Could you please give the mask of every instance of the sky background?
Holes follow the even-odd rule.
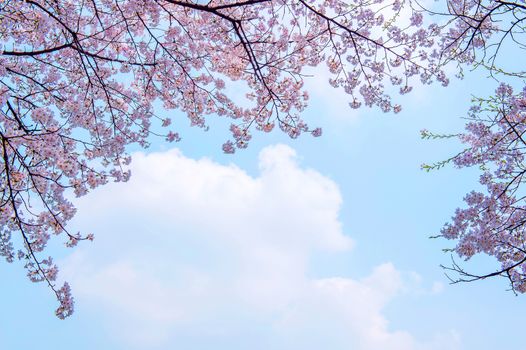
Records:
[[[453,134],[462,130],[471,95],[488,96],[497,85],[481,71],[469,73],[463,81],[453,80],[447,89],[437,85],[416,87],[411,94],[399,99],[405,109],[397,115],[381,113],[375,109],[352,110],[348,107],[349,97],[327,85],[322,71],[306,84],[311,93],[310,106],[303,115],[312,127],[321,126],[324,133],[319,139],[305,135],[293,141],[278,131],[265,135],[257,133],[248,148],[233,155],[222,154],[221,145],[228,137],[228,120],[210,120],[210,131],[190,128],[185,117],[177,113],[171,116],[183,139],[174,145],[153,139],[151,149],[140,151],[133,148],[132,177],[128,183],[106,185],[75,201],[79,212],[69,227],[96,235],[95,241],[67,250],[57,238],[50,248],[61,266],[61,277],[70,282],[76,301],[76,314],[62,322],[54,316],[57,301],[45,285],[29,283],[20,264],[0,264],[2,291],[0,322],[0,349],[231,349],[354,349],[358,350],[489,349],[523,349],[523,320],[526,298],[511,293],[504,278],[451,286],[439,265],[450,263],[450,256],[441,251],[454,243],[439,239],[430,239],[462,204],[463,195],[477,187],[478,170],[446,168],[428,174],[420,169],[421,164],[447,159],[463,147],[453,140],[420,140],[420,129]],[[464,265],[471,271],[490,271],[496,267],[491,260],[476,258]]]

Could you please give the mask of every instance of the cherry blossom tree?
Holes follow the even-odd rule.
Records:
[[[208,118],[231,118],[232,139],[223,144],[223,152],[232,153],[237,148],[245,148],[253,130],[270,132],[275,126],[294,138],[305,132],[319,137],[321,129],[308,127],[300,116],[308,101],[308,93],[303,88],[305,67],[326,64],[332,74],[330,85],[342,88],[349,94],[350,107],[377,106],[386,112],[401,110],[384,89],[392,85],[402,94],[410,92],[413,81],[448,83],[441,66],[441,57],[434,44],[440,28],[435,23],[424,27],[422,9],[407,1],[333,0],[221,0],[201,1],[179,0],[7,0],[0,3],[0,129],[1,155],[0,254],[9,262],[24,260],[30,280],[47,282],[61,304],[55,313],[62,319],[73,313],[73,301],[68,284],[56,286],[57,268],[51,257],[43,255],[51,235],[63,236],[69,247],[94,236],[69,231],[66,225],[76,212],[68,197],[71,193],[79,197],[109,181],[126,181],[130,175],[126,168],[130,161],[125,149],[130,143],[148,147],[148,137],[155,134],[173,142],[180,139],[177,128],[183,121],[171,122],[172,109],[187,116],[191,125],[206,128]],[[239,101],[227,86],[236,80],[244,83],[247,101]]]
[[[481,169],[480,183],[485,191],[472,191],[464,197],[467,207],[457,209],[451,223],[447,223],[441,231],[440,237],[457,241],[453,251],[462,258],[468,260],[476,254],[485,254],[496,258],[500,266],[496,271],[484,274],[475,274],[467,271],[454,260],[451,266],[443,266],[447,271],[457,273],[451,277],[452,282],[468,282],[496,276],[508,277],[512,291],[526,293],[526,197],[522,186],[526,169],[525,159],[526,143],[524,136],[526,129],[526,90],[515,95],[510,85],[502,84],[497,90],[495,96],[488,99],[477,99],[470,111],[466,132],[455,136],[467,145],[466,149],[449,160],[430,166],[423,166],[427,169],[440,167],[450,161],[460,168],[476,166]],[[423,130],[424,138],[432,138],[438,136]]]
[[[492,74],[522,78],[526,77],[526,71],[515,71],[515,67],[506,66],[505,62],[498,63],[506,59],[506,55],[500,58],[499,52],[504,49],[512,48],[516,53],[526,49],[526,3],[521,0],[513,1],[491,0],[447,0],[447,12],[438,14],[446,17],[449,22],[441,36],[442,55],[461,64],[465,64],[485,68]]]
[[[502,54],[503,48],[511,49],[518,56],[513,61],[524,62],[526,57],[521,57],[521,51],[526,48],[526,4],[522,1],[449,0],[447,4],[450,21],[447,31],[443,32],[441,43],[443,54],[456,62],[484,69],[496,80],[508,81],[499,83],[494,96],[475,99],[467,119],[466,132],[456,135],[438,135],[425,130],[421,133],[424,138],[456,137],[468,147],[452,158],[432,165],[423,165],[426,170],[439,168],[451,162],[457,167],[462,168],[475,166],[481,169],[480,183],[485,190],[469,192],[464,199],[468,208],[458,208],[450,223],[445,224],[439,236],[457,242],[451,251],[467,261],[477,253],[495,258],[500,266],[494,271],[478,274],[468,271],[453,258],[451,265],[445,267],[453,283],[473,281],[498,276],[506,277],[515,293],[526,293],[526,199],[523,186],[526,164],[524,160],[526,143],[524,137],[526,130],[526,87],[515,93],[509,83],[523,88],[526,72],[509,65],[509,58]]]

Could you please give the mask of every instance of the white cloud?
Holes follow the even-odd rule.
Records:
[[[302,168],[297,162],[295,152],[287,146],[279,145],[264,149],[259,156],[260,174],[255,178],[234,165],[220,165],[208,159],[193,160],[174,150],[162,153],[135,154],[130,183],[113,184],[80,200],[76,226],[91,228],[97,235],[93,245],[85,244],[63,262],[63,274],[72,282],[80,310],[88,309],[102,320],[118,341],[144,349],[155,346],[170,349],[176,344],[185,349],[227,348],[276,349],[318,349],[409,350],[455,348],[456,336],[446,333],[432,335],[423,343],[407,332],[392,330],[382,310],[407,287],[403,277],[390,262],[379,266],[367,277],[359,280],[334,276],[311,278],[309,271],[309,261],[318,250],[341,254],[351,250],[352,241],[343,231],[338,217],[342,200],[337,184],[314,170]]]
[[[432,286],[431,289],[431,293],[434,294],[439,294],[443,292],[444,288],[443,282],[435,281]]]

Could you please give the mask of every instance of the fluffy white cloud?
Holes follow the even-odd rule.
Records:
[[[91,312],[104,319],[109,330],[121,341],[143,348],[173,348],[175,344],[184,349],[316,349],[430,349],[455,348],[454,335],[431,336],[426,343],[420,342],[407,332],[393,331],[381,310],[407,287],[401,274],[389,263],[378,266],[368,277],[359,280],[330,276],[323,278],[310,278],[309,261],[318,250],[340,254],[352,249],[352,241],[343,231],[338,217],[342,199],[335,183],[314,170],[302,168],[297,162],[295,152],[287,146],[277,145],[263,150],[259,157],[260,174],[255,178],[234,165],[220,165],[208,159],[193,160],[174,150],[162,153],[134,154],[131,182],[124,184],[113,184],[82,199],[78,202],[79,212],[75,225],[90,228],[97,234],[93,245],[85,244],[63,262],[63,271],[74,287],[80,309],[89,305]]]

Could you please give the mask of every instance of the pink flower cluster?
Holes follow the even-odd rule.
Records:
[[[496,272],[488,275],[502,275],[508,278],[514,291],[526,293],[526,200],[524,187],[526,168],[525,160],[526,144],[526,93],[515,94],[509,85],[501,84],[496,91],[495,96],[488,99],[479,99],[470,112],[470,121],[466,126],[467,131],[459,136],[467,148],[453,159],[454,164],[460,168],[476,166],[483,170],[479,183],[485,188],[484,192],[472,191],[464,199],[468,208],[457,209],[451,223],[446,224],[441,232],[442,237],[457,241],[455,251],[466,260],[479,253],[495,257],[500,262],[500,269]],[[475,277],[457,269],[466,276]]]
[[[448,23],[443,30],[440,41],[440,56],[446,61],[454,61],[458,63],[484,67],[493,73],[513,76],[526,77],[522,67],[517,68],[510,64],[506,54],[502,55],[505,59],[499,60],[499,53],[503,48],[522,47],[526,45],[523,22],[526,9],[524,1],[469,0],[446,0],[447,10],[446,19]]]

